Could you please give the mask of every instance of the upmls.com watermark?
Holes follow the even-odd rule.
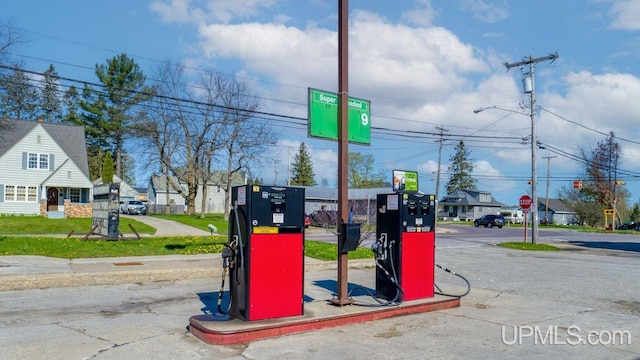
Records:
[[[612,331],[607,330],[597,331],[584,331],[578,326],[572,325],[568,327],[550,326],[546,327],[536,326],[514,326],[512,327],[502,326],[501,337],[502,343],[509,346],[514,345],[521,345],[532,342],[537,345],[631,345],[631,333],[627,331],[616,330]]]

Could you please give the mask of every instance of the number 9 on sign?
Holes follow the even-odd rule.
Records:
[[[367,126],[369,123],[369,119],[367,113],[362,113],[361,116],[361,123],[363,126]]]

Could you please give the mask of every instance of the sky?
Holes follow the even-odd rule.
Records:
[[[447,168],[456,145],[461,139],[469,150],[478,189],[491,192],[499,203],[516,206],[521,195],[532,193],[528,182],[532,176],[530,94],[524,93],[522,80],[529,66],[505,66],[558,53],[557,60],[535,62],[536,136],[541,148],[536,149],[538,196],[556,198],[560,189],[569,187],[585,173],[580,151],[590,152],[613,131],[623,151],[618,178],[625,181],[631,203],[640,201],[640,131],[637,126],[640,107],[640,0],[541,0],[537,1],[503,0],[351,0],[349,5],[349,96],[371,101],[371,145],[349,145],[349,151],[373,155],[375,169],[387,174],[390,182],[392,169],[418,171],[420,191],[435,194],[440,143],[442,147],[439,195],[443,197],[449,176]],[[26,41],[11,49],[11,57],[30,71],[43,72],[52,63],[60,76],[96,83],[95,66],[123,52],[134,59],[149,78],[161,61],[183,61],[194,75],[207,69],[238,77],[260,100],[260,111],[306,119],[308,88],[338,92],[338,0],[119,0],[103,1],[33,0],[29,1],[5,1],[0,19],[20,30]],[[302,141],[309,147],[317,182],[337,186],[337,142],[309,137],[306,125],[278,122],[272,124],[282,137],[267,156],[274,158],[259,173],[265,183],[285,184],[292,160]],[[135,176],[143,187],[149,174],[141,170]]]

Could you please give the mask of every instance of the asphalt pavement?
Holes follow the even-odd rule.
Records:
[[[436,258],[465,273],[472,284],[471,292],[461,299],[460,308],[437,311],[430,320],[425,320],[425,315],[404,315],[395,322],[395,328],[383,320],[348,326],[353,329],[363,326],[382,338],[393,338],[396,331],[419,334],[403,351],[373,349],[351,358],[365,359],[518,358],[540,359],[555,358],[575,358],[640,359],[640,294],[633,280],[640,276],[640,268],[636,264],[640,257],[597,255],[563,251],[552,255],[515,252],[482,243],[478,248],[465,247],[436,249]],[[157,283],[190,279],[219,279],[222,273],[220,253],[203,255],[78,259],[59,259],[36,256],[0,256],[0,290],[12,295],[35,290],[102,285]],[[349,347],[323,332],[304,335],[293,335],[267,340],[256,341],[243,348],[238,358],[268,359],[293,358],[323,359],[344,356]],[[336,274],[336,263],[305,258],[305,289]],[[206,230],[182,228],[176,223],[145,216],[135,218],[157,228],[157,235],[210,235]],[[374,264],[372,260],[353,260],[349,262],[350,283],[367,283],[370,287]],[[461,294],[465,289],[458,279],[439,272],[440,285],[455,294]],[[20,347],[0,340],[0,359],[23,358]],[[553,288],[547,291],[542,282],[528,284],[516,271],[540,272]],[[599,305],[608,302],[602,298],[620,289],[621,298],[610,301],[629,305],[623,310]],[[196,358],[211,358],[211,354],[232,349],[224,346],[210,345],[211,353],[198,348]],[[492,261],[494,270],[514,277],[494,282],[492,273],[479,270],[487,267],[487,261]],[[625,274],[625,281],[615,282],[616,277],[598,278],[611,267]],[[550,274],[544,270],[557,267],[570,274],[570,283],[562,273]],[[572,266],[578,263],[592,264],[593,268],[584,267],[580,271],[570,272]],[[0,339],[12,326],[0,321]],[[316,342],[287,340],[316,338],[326,344],[319,348]],[[580,291],[564,295],[564,289],[572,288],[574,283]],[[0,313],[10,305],[0,300]],[[606,280],[607,288],[595,292]],[[590,303],[580,297],[593,298]],[[532,266],[519,268],[523,263]],[[294,358],[283,354],[297,354]]]

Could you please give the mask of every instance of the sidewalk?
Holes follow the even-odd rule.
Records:
[[[39,256],[0,256],[0,291],[96,285],[104,285],[128,283],[138,283],[152,281],[169,281],[190,278],[220,278],[222,273],[222,262],[220,253],[201,255],[177,255],[105,258],[62,259]],[[305,271],[333,269],[337,268],[337,263],[332,261],[322,261],[311,258],[305,258]],[[373,259],[350,261],[350,267],[355,268],[374,267]]]

